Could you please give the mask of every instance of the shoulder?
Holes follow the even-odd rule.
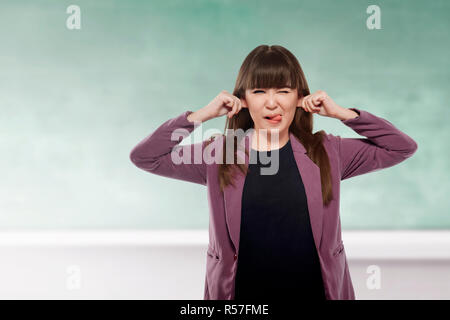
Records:
[[[322,142],[324,146],[328,152],[338,152],[339,150],[339,142],[341,138],[338,134],[337,136],[330,133],[328,133],[323,130],[319,131],[322,133],[323,137]]]

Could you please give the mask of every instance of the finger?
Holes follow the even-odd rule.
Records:
[[[316,108],[316,102],[315,104],[314,99],[311,99],[310,103],[310,107],[312,111],[313,112],[317,112],[318,110],[317,106]]]
[[[309,99],[308,98],[306,104],[309,112],[313,112],[313,107],[312,98]]]
[[[303,97],[301,103],[302,101],[302,106],[305,112],[306,111],[307,113],[306,102],[307,100],[309,96],[310,95],[306,96]]]
[[[230,107],[229,111],[227,115],[228,118],[231,118],[232,110],[232,106],[233,108],[232,103],[233,102],[229,102],[228,105],[228,107]]]
[[[324,101],[326,98],[326,96],[325,95],[321,95],[319,96],[318,96],[317,100],[319,105],[321,105]]]
[[[237,112],[237,107],[238,109],[237,102],[236,100],[233,101],[233,105],[232,116],[234,116]]]
[[[311,112],[313,112],[313,113],[317,111],[317,109],[315,105],[314,104],[313,99],[311,99],[308,101],[308,105],[309,107]]]
[[[235,114],[237,114],[240,110],[240,100],[238,98],[234,98],[235,102],[236,110],[235,109]]]
[[[310,100],[310,106],[311,112],[316,113],[314,112],[318,112],[319,109],[315,106],[313,98],[311,99]]]
[[[235,113],[239,113],[242,107],[241,101],[239,99],[235,100],[237,101],[237,112]]]
[[[307,112],[306,106],[305,101],[306,103],[306,99],[303,98],[302,101],[302,107],[305,112]]]
[[[314,108],[315,111],[318,112],[321,110],[321,105],[319,104],[320,105],[315,105]]]
[[[318,113],[320,111],[322,106],[323,98],[324,97],[320,96],[316,98],[315,108]]]
[[[321,103],[320,98],[321,97],[316,96],[315,98],[314,96],[313,102],[315,106],[320,104]]]
[[[229,118],[231,118],[234,114],[236,109],[236,105],[235,101],[232,101],[232,109],[229,113]]]
[[[230,110],[226,113],[229,114],[226,116],[230,117],[230,114],[232,110],[233,104],[233,100],[231,98],[227,97],[226,99],[225,97],[225,103],[224,105]]]

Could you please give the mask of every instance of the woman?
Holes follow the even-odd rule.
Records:
[[[207,253],[204,299],[290,298],[327,299],[355,299],[342,238],[339,211],[339,189],[341,180],[395,165],[410,157],[417,149],[416,142],[388,121],[361,109],[340,107],[322,89],[311,94],[299,62],[293,54],[281,46],[260,45],[249,53],[240,68],[233,94],[223,91],[206,106],[194,112],[186,111],[162,124],[131,151],[130,159],[139,168],[158,175],[206,185],[210,210],[209,241]],[[194,130],[194,125],[227,114],[225,134],[196,144],[178,146],[182,139],[172,140],[172,133],[185,129],[188,134]],[[365,138],[343,138],[321,131],[313,133],[313,113],[337,119]],[[278,162],[271,174],[263,174],[268,157]],[[174,161],[174,153],[189,161]],[[199,149],[203,157],[200,162],[194,157]],[[243,137],[236,134],[240,129],[248,133]],[[243,148],[245,157],[238,157]]]

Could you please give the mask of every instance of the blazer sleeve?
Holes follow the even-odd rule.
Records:
[[[190,122],[187,118],[193,111],[186,111],[181,114],[173,118],[168,120],[161,125],[153,132],[137,144],[131,151],[129,156],[131,161],[139,168],[151,173],[162,176],[186,181],[199,184],[206,185],[207,168],[202,156],[206,140],[199,143],[187,145],[180,145],[178,144],[194,130],[194,122]],[[172,135],[177,129],[181,129],[175,134],[179,136],[176,140],[172,140]],[[171,157],[175,156],[175,161]]]
[[[367,138],[342,138],[337,135],[337,147],[340,165],[341,181],[353,177],[393,166],[405,160],[413,155],[416,151],[418,147],[417,143],[410,137],[398,129],[390,122],[382,118],[376,116],[367,111],[355,108],[349,108],[359,114],[354,118],[340,121],[361,135]]]

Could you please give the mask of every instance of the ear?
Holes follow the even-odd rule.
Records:
[[[302,98],[299,98],[297,103],[297,107],[301,107],[302,106],[302,102],[304,98],[305,97],[300,97]]]
[[[244,108],[248,108],[247,102],[246,102],[245,98],[241,98],[240,101],[241,99],[241,106]]]

